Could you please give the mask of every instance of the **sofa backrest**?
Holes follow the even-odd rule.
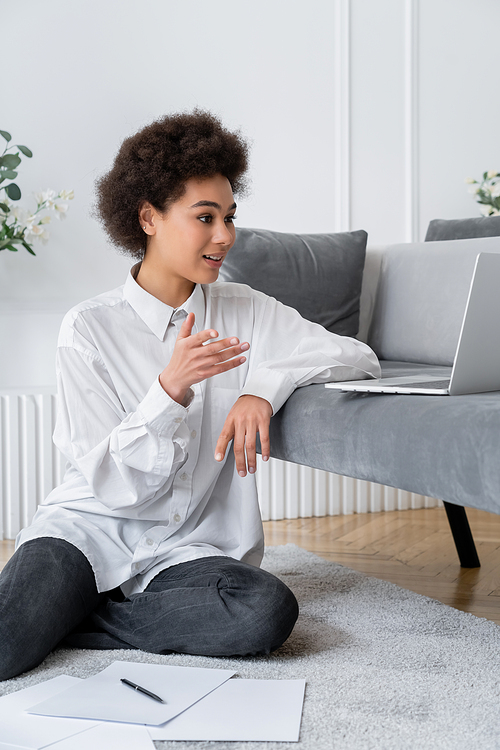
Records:
[[[385,247],[367,248],[361,303],[359,338],[368,342],[381,359],[444,365],[452,365],[454,358],[476,257],[479,252],[500,252],[500,237],[419,243],[410,243]]]
[[[354,336],[358,333],[361,288],[364,269],[367,234],[364,230],[338,233],[296,234],[263,229],[242,228],[238,227],[234,246],[222,266],[220,280],[247,284],[298,310],[304,318],[323,325],[329,331],[343,335]]]
[[[435,241],[461,239],[500,236],[500,216],[480,216],[471,218],[459,219],[435,219],[430,222],[427,231],[425,239],[426,242]]]

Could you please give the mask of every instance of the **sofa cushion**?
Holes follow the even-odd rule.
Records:
[[[292,234],[260,229],[237,228],[235,244],[223,264],[220,275],[221,280],[244,283],[298,310],[304,318],[323,325],[328,331],[354,337],[358,331],[359,319],[359,305],[367,239],[367,233],[363,230],[331,234]]]
[[[495,217],[477,217],[466,219],[446,220],[440,219],[432,220],[429,224],[425,239],[426,242],[433,241],[500,236],[500,216]]]
[[[476,258],[479,252],[500,252],[500,237],[395,245],[387,249],[383,255],[373,316],[367,341],[381,359],[452,366],[454,359]]]

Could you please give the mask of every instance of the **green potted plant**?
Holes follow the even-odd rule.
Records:
[[[473,196],[475,200],[481,205],[480,212],[483,216],[495,216],[500,215],[500,173],[495,170],[491,170],[483,173],[483,178],[481,183],[473,178],[466,178],[466,183],[470,184],[469,191]]]
[[[35,194],[36,206],[35,210],[31,212],[16,204],[21,199],[21,191],[15,180],[18,175],[17,169],[22,160],[22,156],[32,159],[33,153],[28,147],[21,145],[9,145],[13,139],[8,131],[0,130],[0,135],[6,142],[3,152],[0,158],[0,250],[9,250],[17,253],[20,245],[33,255],[37,254],[32,249],[32,242],[36,239],[40,240],[45,244],[49,237],[47,226],[50,222],[54,213],[59,218],[64,218],[68,209],[68,201],[73,199],[74,194],[73,190],[63,190],[59,192],[49,189]]]

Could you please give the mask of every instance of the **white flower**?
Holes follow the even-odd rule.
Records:
[[[22,227],[26,226],[32,218],[27,211],[20,206],[16,206],[10,210],[10,214]]]
[[[490,192],[491,196],[495,198],[500,197],[500,181],[498,181],[498,182],[490,187]]]
[[[54,203],[54,208],[59,219],[60,218],[65,218],[65,215],[68,209],[68,205],[64,203],[56,203],[55,205]]]
[[[27,227],[26,234],[33,235],[31,236],[37,237],[41,237],[43,234],[45,230],[38,224],[32,224],[28,226]]]
[[[40,239],[45,245],[49,238],[49,234],[40,223],[34,224],[29,225],[26,229],[25,236],[25,240],[29,242],[35,239]]]
[[[495,170],[489,170],[487,173],[487,178],[490,179],[497,176],[498,172]]]
[[[492,206],[488,205],[481,205],[480,208],[480,213],[484,216],[489,216],[495,210]]]
[[[18,237],[20,232],[28,244],[35,239],[41,240],[44,245],[48,242],[49,234],[45,227],[52,222],[52,218],[49,212],[53,211],[58,218],[64,218],[69,208],[68,204],[59,199],[70,200],[74,199],[74,192],[65,190],[58,193],[51,188],[34,194],[37,204],[35,211],[31,213],[17,204],[15,206],[8,198],[4,188],[0,188],[0,202],[6,204],[10,209],[10,213],[4,214],[0,209],[0,221],[8,226],[10,230],[14,230]]]
[[[51,189],[46,190],[35,194],[35,198],[39,206],[43,204],[47,204],[47,207],[53,207],[54,200],[57,196],[55,191]]]
[[[471,184],[468,189],[468,191],[469,193],[474,195],[480,192],[480,186],[476,184],[477,185],[473,185]]]
[[[496,216],[500,215],[500,211],[498,209],[494,208],[492,208],[490,214],[488,215],[492,216]]]
[[[476,183],[476,180],[474,178],[468,177],[464,179],[467,184],[471,184]]]

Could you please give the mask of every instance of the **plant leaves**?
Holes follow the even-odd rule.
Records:
[[[7,247],[14,246],[14,244],[19,243],[19,240],[14,239],[10,238],[8,238],[0,242],[0,250],[4,249]]]
[[[18,155],[12,154],[6,154],[0,158],[0,165],[8,169],[14,169],[21,163],[21,159]]]
[[[18,173],[17,171],[11,170],[4,170],[0,172],[1,176],[5,179],[14,179],[17,177]]]
[[[27,157],[30,158],[34,155],[33,154],[31,150],[25,146],[21,145],[17,145],[16,147]]]
[[[8,213],[10,212],[10,208],[5,204],[4,203],[0,203],[0,210],[2,210],[2,212],[7,214]]]
[[[22,244],[24,241],[22,237],[15,237],[11,235],[7,237],[9,238],[4,239],[1,243],[2,245],[9,244],[15,244],[17,243]]]
[[[21,192],[18,186],[14,183],[10,183],[9,185],[4,188],[7,194],[10,199],[16,201],[20,199],[21,197]]]
[[[11,139],[11,134],[6,131],[0,130],[0,134],[8,143]]]
[[[22,243],[26,250],[33,255],[37,255],[36,254],[32,249],[30,245],[24,241]]]

